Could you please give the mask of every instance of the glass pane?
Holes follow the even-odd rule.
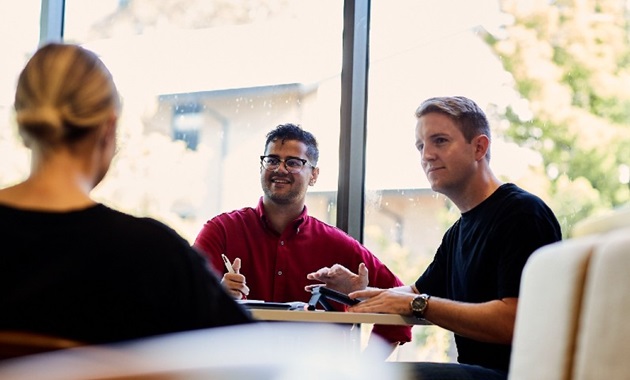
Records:
[[[439,2],[414,0],[393,2],[374,0],[372,4],[367,159],[365,244],[409,284],[414,282],[431,260],[444,232],[459,216],[459,212],[442,196],[431,191],[420,165],[420,156],[414,146],[415,110],[424,99],[434,96],[463,95],[475,100],[486,112],[491,122],[493,137],[491,168],[505,182],[512,182],[544,199],[557,216],[567,237],[575,222],[591,214],[629,203],[629,184],[630,130],[629,42],[627,36],[627,14],[623,2],[607,1],[590,4],[567,2],[474,1],[456,0]],[[452,346],[443,338],[414,328],[416,347],[403,347],[411,360],[455,360]]]
[[[310,189],[307,204],[312,215],[334,224],[338,168],[342,3],[334,0],[313,2],[293,1],[265,1],[235,2],[226,0],[150,1],[99,1],[97,6],[81,0],[67,0],[65,40],[82,44],[98,53],[112,71],[124,101],[121,129],[121,149],[108,176],[96,192],[108,203],[133,214],[150,215],[171,225],[192,242],[204,222],[218,213],[256,204],[262,194],[259,177],[259,157],[263,152],[266,133],[280,123],[295,123],[312,132],[320,143],[320,176],[316,186]]]
[[[0,46],[2,46],[2,57],[0,61],[0,120],[0,160],[2,164],[0,170],[0,188],[15,184],[27,176],[29,168],[29,153],[18,138],[13,107],[17,78],[28,59],[37,47],[38,43],[40,27],[40,0],[25,0],[18,2],[0,2]]]

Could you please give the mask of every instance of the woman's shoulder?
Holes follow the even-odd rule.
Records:
[[[105,223],[110,223],[114,229],[135,234],[143,233],[150,234],[155,239],[161,236],[171,236],[181,238],[181,236],[171,227],[162,221],[149,216],[137,216],[111,208],[102,204],[98,204],[93,210],[99,215],[95,215]],[[159,233],[156,235],[152,234]]]

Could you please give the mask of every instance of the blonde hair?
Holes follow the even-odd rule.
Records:
[[[17,122],[21,134],[28,146],[31,139],[47,144],[65,143],[80,139],[107,121],[113,112],[118,113],[120,108],[119,96],[110,72],[96,54],[77,45],[52,43],[40,48],[28,62],[19,76],[14,104]]]

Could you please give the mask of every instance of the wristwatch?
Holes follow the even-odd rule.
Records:
[[[413,316],[417,318],[424,318],[424,314],[428,306],[430,295],[425,294],[421,294],[415,297],[411,302],[410,305]]]

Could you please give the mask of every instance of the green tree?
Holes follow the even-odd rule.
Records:
[[[552,206],[557,213],[566,235],[574,223],[597,211],[618,206],[630,200],[627,174],[630,149],[630,64],[630,44],[628,40],[628,18],[623,1],[533,1],[501,0],[501,9],[513,17],[513,23],[506,25],[504,39],[485,33],[485,38],[514,78],[516,87],[528,106],[526,111],[513,107],[506,109],[503,116],[511,123],[504,136],[521,145],[529,147],[541,153],[546,175],[550,182],[549,190]]]

